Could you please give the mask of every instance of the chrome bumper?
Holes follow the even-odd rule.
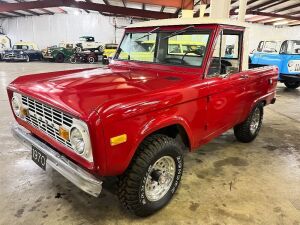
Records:
[[[52,148],[42,142],[29,133],[26,129],[17,124],[13,124],[11,128],[12,133],[14,137],[30,148],[34,146],[42,152],[47,156],[47,164],[64,176],[67,179],[74,184],[79,188],[89,194],[96,197],[100,195],[102,188],[102,181],[97,178],[80,167],[56,151]]]

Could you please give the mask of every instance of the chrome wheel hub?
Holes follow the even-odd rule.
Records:
[[[255,134],[255,133],[257,130],[259,126],[260,120],[260,112],[259,108],[256,108],[253,114],[252,119],[250,126],[250,130],[251,134]]]
[[[173,158],[169,156],[163,156],[155,162],[153,166],[152,166],[148,176],[147,177],[145,185],[145,192],[146,198],[150,201],[157,201],[163,198],[169,190],[173,182],[175,176],[176,166],[175,162]]]

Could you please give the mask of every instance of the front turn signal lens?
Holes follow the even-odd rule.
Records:
[[[69,131],[66,129],[62,127],[59,127],[59,136],[65,140],[69,140]]]
[[[25,117],[29,115],[29,110],[27,108],[21,107],[20,110],[20,117],[24,118]]]
[[[123,143],[127,141],[127,135],[125,134],[124,134],[114,137],[111,138],[110,141],[111,146],[113,146]]]

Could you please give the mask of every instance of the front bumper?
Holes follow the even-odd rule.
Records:
[[[12,133],[14,137],[23,143],[30,148],[34,146],[37,148],[47,156],[47,164],[57,171],[67,179],[74,184],[79,188],[89,194],[93,196],[98,197],[102,190],[102,184],[103,182],[74,163],[61,154],[56,151],[52,148],[45,144],[35,137],[28,131],[24,128],[17,124],[13,124],[11,128]]]
[[[300,74],[292,74],[294,75],[288,74],[280,74],[280,81],[285,82],[285,81],[288,82],[300,82]]]
[[[26,55],[22,54],[18,54],[8,53],[9,54],[4,54],[3,56],[3,60],[10,61],[22,61],[26,60]]]

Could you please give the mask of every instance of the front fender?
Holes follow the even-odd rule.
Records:
[[[113,176],[122,174],[126,170],[129,165],[139,146],[143,141],[146,137],[159,130],[162,128],[167,127],[171,125],[178,125],[182,127],[185,131],[192,146],[194,142],[191,129],[188,122],[185,118],[180,116],[176,116],[176,107],[172,108],[161,110],[147,114],[141,115],[123,120],[117,121],[113,123],[104,123],[104,131],[107,161],[106,162],[106,167],[105,176]],[[110,139],[117,136],[121,135],[126,133],[127,137],[127,141],[115,146],[111,146]]]

